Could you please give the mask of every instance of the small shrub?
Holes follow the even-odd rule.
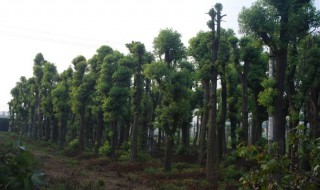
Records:
[[[19,146],[14,149],[12,145],[8,146],[1,146],[0,153],[0,189],[21,190],[19,189],[31,190],[35,188],[46,184],[43,178],[44,174],[41,172],[37,172],[35,168],[36,168],[36,164],[35,159],[32,154],[28,151],[23,146]]]
[[[63,151],[66,156],[74,156],[78,155],[79,151],[79,140],[77,139],[73,139],[75,140],[70,141],[68,145],[67,146],[64,151]]]
[[[128,151],[120,151],[119,154],[120,154],[119,159],[121,161],[129,161],[131,157],[130,152]]]
[[[145,173],[151,175],[149,174],[154,174],[158,171],[156,169],[152,167],[147,167],[149,168],[145,168],[144,171]]]
[[[99,155],[102,155],[100,156],[105,155],[112,153],[111,152],[111,147],[109,143],[109,141],[105,141],[103,145],[103,147],[102,145],[99,149]]]
[[[228,179],[235,180],[239,180],[243,175],[243,171],[237,168],[233,165],[228,166],[225,170],[225,177]]]
[[[151,155],[150,154],[146,152],[140,152],[142,151],[138,152],[137,157],[138,160],[141,161],[148,161],[152,159]]]
[[[78,140],[77,138],[69,142],[68,147],[72,149],[76,149],[79,148],[79,138]]]

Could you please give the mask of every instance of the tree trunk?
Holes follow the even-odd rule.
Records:
[[[286,69],[287,57],[287,50],[285,47],[282,51],[281,50],[277,56],[276,54],[276,69],[275,78],[277,82],[276,85],[276,89],[278,93],[276,94],[274,102],[274,110],[273,117],[274,127],[273,132],[274,140],[277,144],[277,154],[280,155],[284,155],[285,153],[285,120],[285,114],[284,110],[285,106],[283,97],[284,91],[285,73]]]
[[[203,80],[202,83],[204,91],[203,102],[203,109],[202,118],[200,129],[199,144],[197,165],[202,165],[204,156],[205,143],[206,137],[207,128],[208,120],[208,106],[210,93],[209,84],[210,83],[209,80]]]
[[[219,162],[218,150],[219,144],[218,146],[217,121],[217,80],[218,74],[217,67],[218,53],[220,41],[221,27],[221,20],[222,18],[220,10],[214,11],[216,10],[211,9],[210,12],[215,14],[210,14],[211,18],[210,26],[211,30],[213,46],[212,44],[212,54],[210,79],[211,83],[210,93],[209,110],[209,127],[207,147],[207,154],[206,177],[208,181],[213,182],[215,179],[215,170]],[[217,31],[215,31],[215,17],[217,17]]]
[[[103,119],[103,113],[101,109],[102,108],[99,108],[97,120],[97,126],[96,135],[96,139],[95,154],[98,154],[99,149],[101,146],[102,140],[103,128],[104,124]]]
[[[173,150],[174,143],[174,139],[173,134],[166,134],[166,144],[165,149],[164,166],[164,171],[167,172],[171,171],[172,154]]]
[[[197,115],[196,118],[196,123],[194,127],[194,135],[193,146],[195,146],[198,141],[199,131],[199,115]]]
[[[58,136],[59,132],[57,119],[56,119],[54,115],[50,118],[53,118],[51,119],[52,125],[52,133],[51,131],[52,137],[52,142],[58,142]]]
[[[320,118],[319,113],[319,98],[320,98],[319,94],[320,88],[318,87],[313,87],[311,91],[310,106],[310,112],[311,122],[310,120],[312,134],[312,138],[315,139],[319,138],[320,137],[320,133],[319,118]]]
[[[149,141],[148,146],[148,150],[150,155],[153,155],[154,153],[154,129],[155,128],[151,127],[149,129],[149,138],[148,143]]]
[[[159,151],[161,147],[162,135],[162,131],[159,127],[158,130],[158,138],[157,147],[157,151]]]
[[[51,128],[51,126],[52,124],[50,119],[47,115],[45,118],[45,126],[44,124],[45,132],[45,140],[48,141],[50,140]]]
[[[189,149],[189,123],[185,121],[182,124],[182,142],[183,150],[186,151]]]
[[[113,154],[117,148],[118,144],[118,130],[117,121],[112,121],[114,122],[110,122],[110,128],[112,132],[111,142],[112,152]]]
[[[84,149],[84,137],[85,133],[84,135],[85,129],[85,108],[81,108],[80,115],[80,122],[79,137],[79,151],[83,151]]]
[[[144,119],[143,126],[142,124],[140,139],[141,139],[140,142],[141,150],[146,151],[147,149],[148,140],[148,136],[149,122]]]
[[[138,142],[138,137],[139,117],[139,113],[135,112],[134,115],[134,120],[132,130],[131,147],[131,159],[132,161],[136,161],[137,160]]]
[[[65,135],[66,121],[65,119],[61,119],[59,123],[60,128],[59,129],[59,143],[61,147],[63,147],[65,143]]]
[[[33,134],[33,138],[35,139],[39,139],[39,130],[41,121],[40,120],[40,97],[37,93],[36,96],[36,100],[34,114],[34,121]]]
[[[215,170],[217,167],[219,161],[218,150],[219,144],[218,146],[217,131],[217,97],[216,93],[217,83],[217,71],[213,68],[211,79],[211,89],[210,100],[211,100],[209,104],[210,105],[209,110],[209,130],[208,135],[207,150],[206,171],[207,179],[211,182],[215,180],[216,175],[215,174]]]
[[[244,144],[247,144],[248,142],[248,131],[249,127],[248,118],[248,85],[247,78],[249,66],[249,63],[245,61],[243,68],[243,72],[242,74],[240,73],[241,80],[242,86],[242,127],[240,139]]]
[[[266,114],[265,108],[259,104],[258,99],[258,94],[254,94],[254,99],[255,105],[254,109],[252,113],[252,123],[251,132],[252,136],[251,137],[250,144],[255,145],[262,139],[262,123]]]
[[[219,130],[218,134],[219,134],[218,138],[219,142],[219,151],[218,155],[220,156],[219,159],[220,160],[221,160],[227,149],[226,144],[226,139],[225,128],[227,109],[227,87],[226,83],[225,76],[221,78],[221,112],[220,119]]]

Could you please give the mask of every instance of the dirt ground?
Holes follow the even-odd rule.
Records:
[[[148,183],[138,178],[138,172],[143,171],[143,168],[138,165],[140,164],[121,164],[114,162],[106,158],[96,158],[93,156],[85,156],[67,157],[61,154],[58,150],[53,148],[50,146],[35,144],[35,142],[27,142],[30,146],[30,150],[39,161],[40,167],[45,174],[45,177],[48,183],[48,187],[44,189],[66,189],[70,190],[81,189],[104,190],[102,189],[111,190],[150,190],[152,189]]]

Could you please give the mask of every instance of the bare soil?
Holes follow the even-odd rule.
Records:
[[[124,164],[113,162],[107,158],[97,158],[93,156],[84,156],[68,157],[61,154],[58,150],[58,148],[54,148],[49,145],[38,145],[33,141],[29,141],[31,148],[29,149],[39,161],[40,167],[44,171],[48,185],[47,189],[66,189],[70,190],[75,189],[96,189],[100,190],[104,189],[111,190],[150,190],[154,188],[151,188],[147,181],[144,181],[138,178],[138,172],[144,171],[142,167],[139,163],[133,164]]]

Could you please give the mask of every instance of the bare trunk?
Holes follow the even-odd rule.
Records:
[[[198,165],[202,165],[204,156],[204,152],[206,136],[208,120],[208,112],[209,94],[209,82],[207,79],[206,81],[202,81],[203,88],[204,88],[203,107],[202,119],[200,129],[199,144],[198,159],[197,161]]]
[[[194,127],[194,135],[193,146],[195,146],[198,141],[199,131],[199,115],[197,115],[196,118],[196,123]]]
[[[284,155],[285,153],[285,115],[284,108],[285,108],[283,96],[284,92],[285,72],[286,71],[287,55],[287,49],[283,49],[276,57],[277,62],[276,67],[276,72],[275,77],[277,82],[276,86],[276,90],[278,91],[277,95],[275,96],[274,105],[274,110],[273,117],[274,127],[273,132],[274,138],[274,142],[276,142],[278,147],[277,150],[277,154],[280,155]]]
[[[134,121],[132,129],[131,147],[131,160],[135,161],[137,160],[138,142],[138,135],[139,119],[139,115],[136,111],[134,114]]]
[[[172,154],[173,150],[174,142],[173,134],[166,134],[166,144],[165,149],[164,166],[164,170],[167,172],[171,171]]]
[[[320,133],[319,118],[320,120],[319,111],[319,94],[320,88],[318,87],[313,87],[311,91],[310,106],[310,113],[311,121],[310,121],[312,133],[312,138],[315,139],[319,138],[320,137]]]
[[[182,142],[183,150],[186,151],[189,149],[189,123],[187,122],[183,122],[182,125]]]
[[[101,109],[100,108],[98,112],[97,123],[96,138],[96,140],[95,153],[98,154],[98,151],[101,146],[102,141],[101,137],[102,139],[103,128],[104,124],[103,123],[103,113]]]
[[[52,126],[52,133],[51,131],[52,137],[52,141],[54,142],[58,142],[58,136],[59,132],[57,119],[53,116],[51,117],[52,119],[51,118]]]
[[[154,129],[155,128],[151,127],[150,126],[149,133],[148,148],[149,154],[152,155],[154,154]]]
[[[79,137],[79,151],[85,150],[84,149],[84,137],[85,133],[84,135],[85,129],[85,120],[84,116],[85,118],[84,108],[81,108],[80,115],[80,122]]]
[[[134,95],[133,99],[134,103],[134,120],[132,128],[131,148],[131,160],[135,161],[136,159],[137,161],[138,143],[138,135],[141,122],[140,123],[141,117],[141,110],[142,112],[141,105],[141,101],[143,88],[142,83],[141,69],[142,63],[142,55],[140,54],[138,54],[138,62],[136,74],[135,73]]]
[[[209,111],[209,129],[208,134],[207,151],[206,170],[207,178],[210,182],[215,180],[215,171],[217,167],[219,161],[218,158],[218,149],[217,128],[217,99],[216,95],[217,81],[217,71],[213,69],[212,73],[211,84],[210,104]]]
[[[225,128],[227,109],[227,88],[226,81],[224,77],[222,77],[221,82],[221,111],[219,129],[219,133],[218,131],[219,137],[218,135],[219,141],[219,151],[218,156],[219,154],[219,160],[221,160],[227,149],[226,144],[226,139]]]
[[[244,144],[247,144],[248,142],[248,131],[249,127],[248,118],[248,86],[247,77],[249,65],[248,61],[244,63],[243,73],[241,74],[242,92],[242,129],[240,139]]]

